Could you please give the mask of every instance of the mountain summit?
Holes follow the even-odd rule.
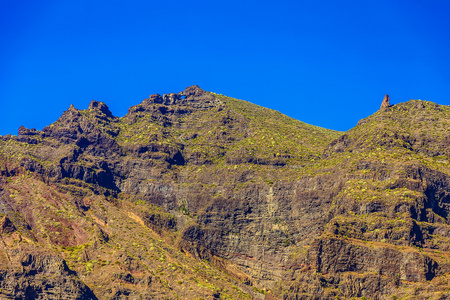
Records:
[[[290,118],[276,111],[190,86],[180,93],[155,94],[130,108],[125,116],[116,118],[104,102],[92,101],[85,111],[72,106],[42,131],[20,127],[18,136],[0,137],[0,203],[2,244],[0,248],[0,295],[4,298],[56,299],[64,294],[67,299],[343,299],[355,297],[378,299],[420,298],[445,299],[448,295],[448,274],[450,270],[450,228],[449,107],[418,99],[390,106],[387,94],[380,109],[347,132],[338,132],[310,125]]]

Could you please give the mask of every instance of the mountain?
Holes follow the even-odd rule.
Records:
[[[450,107],[414,100],[391,106],[387,97],[378,112],[362,120],[349,132],[338,132],[306,124],[269,109],[191,86],[179,93],[153,95],[131,108],[123,118],[115,117],[104,102],[92,101],[87,110],[79,110],[72,106],[55,122],[41,131],[20,127],[18,136],[0,136],[0,228],[2,240],[0,247],[0,296],[7,298],[51,299],[63,294],[69,299],[348,299],[356,297],[363,299],[445,299],[449,296],[450,248],[450,186],[449,149]]]

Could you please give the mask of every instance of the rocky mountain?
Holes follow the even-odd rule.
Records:
[[[131,108],[123,118],[115,117],[104,102],[92,101],[85,111],[72,106],[55,122],[41,131],[20,127],[18,136],[0,136],[0,277],[0,298],[15,299],[87,299],[436,299],[449,299],[450,245],[450,130],[450,107],[416,99],[391,106],[387,95],[379,111],[361,121],[349,132],[338,132],[306,124],[271,110],[243,101],[204,91],[195,85],[179,93],[152,96]]]

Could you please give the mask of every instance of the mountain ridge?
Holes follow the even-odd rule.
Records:
[[[0,139],[0,199],[4,221],[5,232],[2,236],[8,245],[0,254],[11,257],[12,250],[21,258],[18,262],[10,262],[11,267],[28,261],[29,254],[37,253],[36,261],[47,255],[63,260],[79,282],[87,285],[92,297],[119,299],[187,298],[326,299],[361,297],[390,300],[394,297],[446,297],[446,275],[450,270],[450,228],[448,224],[450,196],[449,142],[450,108],[429,102],[416,100],[384,107],[346,132],[338,132],[303,123],[274,111],[240,100],[204,91],[193,85],[180,93],[153,95],[134,106],[121,118],[115,117],[103,102],[91,101],[88,110],[79,110],[72,106],[55,122],[40,131],[20,127],[18,137],[5,136]],[[4,271],[6,275],[33,281],[37,295],[48,295],[50,289],[60,288],[66,273],[47,290],[38,290],[47,271],[33,263],[32,274]],[[5,293],[12,293],[10,284],[1,286]],[[71,290],[77,296],[82,291],[71,285]],[[198,274],[197,281],[188,274]]]

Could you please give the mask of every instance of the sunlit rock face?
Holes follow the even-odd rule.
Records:
[[[64,294],[70,299],[193,299],[197,298],[270,299],[328,299],[362,297],[375,299],[444,297],[447,292],[450,248],[450,167],[449,107],[415,100],[390,106],[387,94],[380,110],[359,122],[357,126],[344,133],[312,126],[251,103],[204,91],[196,85],[177,93],[155,94],[129,109],[125,117],[115,117],[105,103],[93,100],[85,111],[70,107],[58,120],[41,131],[20,127],[18,136],[3,136],[0,141],[0,231],[3,243],[0,247],[0,298],[22,298],[29,290],[38,298],[52,299]]]

